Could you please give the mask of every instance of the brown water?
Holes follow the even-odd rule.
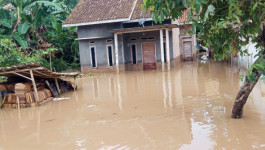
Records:
[[[179,69],[174,69],[170,72],[153,71],[137,72],[128,72],[118,75],[99,75],[95,77],[86,77],[78,81],[79,91],[70,93],[63,96],[72,98],[67,100],[52,102],[40,107],[17,110],[13,109],[8,109],[0,110],[0,150],[43,149],[48,150],[92,150],[96,149],[103,150],[152,149],[165,150],[170,149],[175,150],[179,149],[183,150],[232,149],[265,149],[265,80],[260,80],[250,97],[245,107],[244,118],[236,120],[230,118],[233,102],[241,83],[237,69],[221,63],[196,64],[191,62],[181,64]]]

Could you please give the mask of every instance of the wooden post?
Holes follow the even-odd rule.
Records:
[[[36,101],[35,102],[36,104],[39,103],[39,98],[37,89],[34,77],[32,70],[30,68],[30,73],[33,86],[35,94],[35,97]]]
[[[119,72],[119,60],[118,47],[118,36],[116,32],[114,35],[115,52],[116,62],[116,68],[118,74]]]
[[[57,78],[55,78],[55,82],[58,93],[60,96],[60,90]]]
[[[169,43],[169,31],[167,27],[166,32],[166,49],[167,53],[166,51],[167,56],[166,59],[167,57],[167,62],[168,72],[170,69],[170,56]]]
[[[57,93],[54,92],[49,82],[46,80],[45,82],[51,92],[51,93],[53,97],[57,97],[58,96]]]
[[[164,60],[165,62],[164,57],[164,48],[163,35],[163,29],[160,29],[160,41],[161,55],[161,60],[162,66],[162,70],[164,70]]]

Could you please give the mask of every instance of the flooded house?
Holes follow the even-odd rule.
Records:
[[[178,20],[173,20],[169,19],[161,23],[155,23],[150,12],[146,12],[142,7],[143,1],[139,0],[81,0],[73,10],[64,23],[63,27],[72,27],[74,26],[78,28],[78,37],[80,53],[81,70],[85,73],[92,72],[116,72],[156,69],[162,69],[167,68],[169,69],[182,60],[193,60],[196,53],[195,45],[196,45],[196,35],[190,35],[188,31],[191,31],[192,27],[191,23],[187,23],[187,12],[185,11],[182,17]]]

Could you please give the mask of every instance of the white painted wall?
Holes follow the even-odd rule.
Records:
[[[251,42],[248,43],[250,44],[248,44],[244,47],[242,48],[243,52],[244,50],[248,50],[248,53],[251,55],[247,56],[245,53],[244,56],[240,56],[239,54],[239,58],[240,66],[243,67],[248,68],[256,61],[257,57],[255,59],[255,56],[258,52],[259,51],[255,48],[256,44]]]

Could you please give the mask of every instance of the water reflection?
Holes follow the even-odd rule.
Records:
[[[260,149],[264,148],[265,130],[265,80],[260,80],[253,92],[245,108],[244,118],[239,120],[230,119],[230,115],[234,99],[242,82],[238,79],[240,72],[228,63],[214,62],[204,63],[186,62],[181,64],[178,68],[172,68],[170,72],[153,71],[135,72],[127,72],[119,75],[113,74],[106,76],[100,75],[93,77],[86,77],[78,81],[79,90],[62,96],[73,98],[71,100],[54,102],[45,105],[37,108],[21,109],[19,118],[19,111],[12,109],[8,109],[0,110],[0,149],[120,149],[254,149],[252,148]]]

